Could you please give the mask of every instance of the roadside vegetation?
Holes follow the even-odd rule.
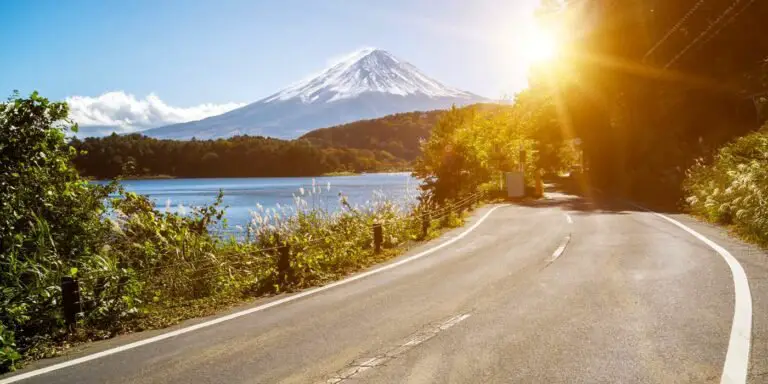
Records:
[[[16,95],[0,106],[0,320],[0,371],[12,370],[25,360],[51,356],[75,343],[106,338],[125,332],[166,326],[190,317],[212,314],[215,310],[250,298],[309,287],[337,279],[397,254],[399,249],[413,241],[436,236],[442,228],[461,226],[463,219],[457,203],[468,206],[471,200],[445,199],[438,204],[428,196],[407,202],[396,202],[379,193],[365,206],[352,206],[340,195],[338,209],[309,208],[306,198],[328,192],[329,186],[313,185],[311,189],[297,191],[292,205],[267,210],[255,203],[250,224],[238,229],[240,237],[228,237],[221,194],[212,205],[186,208],[176,212],[160,209],[147,197],[122,190],[118,182],[101,186],[80,177],[72,162],[80,153],[66,142],[66,136],[78,128],[67,120],[68,108],[65,103],[51,102],[35,93],[26,99]],[[80,302],[75,324],[67,324],[63,310],[62,279],[72,277],[78,282]],[[374,251],[373,223],[382,225],[381,252]],[[425,234],[424,217],[428,218]]]
[[[423,189],[426,195],[439,202],[456,198],[464,194],[479,190],[487,195],[502,190],[504,172],[523,170],[527,185],[532,186],[543,173],[556,173],[569,170],[574,164],[578,148],[562,134],[555,118],[555,108],[550,96],[524,91],[517,95],[513,105],[479,105],[452,109],[446,112],[434,127],[429,138],[422,145],[422,154],[414,163],[414,174],[424,181]]]
[[[689,170],[685,184],[686,200],[693,213],[712,222],[730,226],[738,233],[746,238],[763,246],[768,246],[768,124],[759,131],[741,137],[722,147],[711,162],[700,161]]]

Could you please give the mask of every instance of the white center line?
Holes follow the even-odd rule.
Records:
[[[549,264],[553,262],[563,254],[567,246],[571,239],[571,235],[569,233],[569,235],[565,237],[564,241],[562,243],[555,251],[549,261]]]
[[[567,213],[563,214],[565,215],[566,219],[569,224],[573,224],[573,220],[571,216]]]
[[[330,378],[321,382],[327,384],[334,384],[346,382],[362,373],[385,363],[400,356],[419,345],[435,337],[439,333],[448,329],[454,326],[470,317],[471,313],[464,313],[452,317],[440,323],[430,326],[426,329],[418,332],[414,335],[410,337],[403,343],[375,357],[362,360],[360,359],[354,361]]]

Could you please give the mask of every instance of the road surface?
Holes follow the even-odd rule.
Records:
[[[768,383],[768,256],[727,236],[723,231],[681,215],[667,214],[730,252],[743,270],[748,284],[750,321],[744,325],[744,296],[737,292],[738,279],[724,257],[709,245],[662,217],[616,201],[591,200],[555,193],[537,204],[485,206],[474,213],[468,225],[411,251],[390,263],[387,269],[263,309],[263,305],[285,297],[267,299],[236,310],[232,319],[122,351],[114,348],[214,319],[198,319],[169,330],[149,332],[96,343],[65,357],[41,361],[17,373],[0,377],[1,384],[26,376],[22,383],[508,383],[513,382],[572,383],[666,383],[739,382]],[[55,365],[85,356],[85,361],[65,367]],[[747,335],[732,335],[732,327],[746,327]]]

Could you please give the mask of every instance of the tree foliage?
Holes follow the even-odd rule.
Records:
[[[414,160],[420,153],[419,141],[428,137],[432,128],[438,120],[445,113],[444,109],[425,112],[412,112],[395,114],[376,119],[364,120],[333,127],[314,130],[304,135],[299,139],[306,139],[322,147],[340,147],[362,149],[374,151],[378,150],[385,151],[396,157],[409,161]]]
[[[565,2],[564,8],[552,7],[541,12],[541,17],[547,24],[567,31],[566,52],[558,62],[539,68],[533,75],[535,88],[555,95],[562,111],[560,124],[582,139],[592,181],[606,188],[636,195],[660,194],[673,199],[679,196],[686,169],[700,156],[710,157],[719,146],[733,138],[758,128],[761,123],[755,105],[760,103],[767,88],[765,60],[768,54],[768,40],[754,38],[768,32],[768,2],[705,1],[689,14],[698,1],[637,0],[614,2],[587,0]]]
[[[529,90],[518,94],[512,105],[481,104],[462,108],[453,108],[442,116],[433,129],[429,138],[422,143],[422,153],[414,166],[414,175],[424,180],[423,187],[428,196],[438,201],[453,199],[474,191],[480,187],[493,185],[497,189],[501,187],[503,173],[523,169],[529,184],[535,180],[535,173],[542,169],[554,172],[570,167],[572,159],[562,155],[566,139],[555,122],[555,111],[546,95],[538,95]]]
[[[74,161],[81,174],[101,179],[109,179],[121,176],[147,176],[164,175],[180,177],[260,177],[311,176],[331,172],[368,172],[401,169],[405,167],[405,161],[383,150],[327,147],[322,148],[304,140],[290,141],[270,138],[242,136],[228,139],[179,141],[154,139],[139,134],[123,135],[113,135],[100,138],[73,139],[71,144],[81,153]]]
[[[694,213],[713,222],[734,226],[736,230],[749,239],[767,246],[768,242],[768,124],[761,130],[739,138],[719,149],[711,164],[700,161],[689,170],[684,185],[688,203]]]
[[[71,164],[71,160],[76,154],[76,150],[65,144],[64,133],[77,128],[67,122],[68,106],[64,103],[53,103],[34,92],[28,99],[15,95],[7,102],[0,104],[0,278],[2,285],[0,292],[0,333],[7,333],[2,338],[7,344],[11,339],[24,338],[13,342],[31,343],[40,329],[52,334],[60,326],[61,318],[58,313],[60,300],[59,284],[62,276],[71,273],[80,263],[98,253],[102,244],[101,238],[107,229],[101,216],[104,211],[103,201],[111,187],[96,186],[81,179]],[[16,355],[10,350],[0,352],[0,365],[10,364]]]
[[[185,318],[211,314],[216,308],[253,295],[306,287],[338,278],[394,254],[386,250],[422,236],[422,219],[411,209],[428,209],[393,203],[380,194],[368,205],[352,207],[345,203],[340,213],[313,209],[298,195],[293,207],[255,211],[241,241],[224,235],[227,231],[221,193],[212,205],[182,208],[176,213],[157,209],[148,197],[124,191],[117,182],[103,187],[80,178],[71,161],[83,161],[76,148],[67,144],[65,136],[78,128],[67,121],[67,104],[53,103],[35,93],[24,99],[15,94],[8,102],[0,104],[0,284],[0,373],[15,367],[20,359],[55,355],[57,346],[106,337],[132,330],[166,326]],[[99,154],[99,161],[120,155],[114,172],[141,170],[152,161],[163,161],[169,155],[177,165],[188,155],[195,166],[236,167],[252,158],[268,162],[260,168],[294,169],[319,166],[324,152],[308,143],[244,137],[227,140],[182,143],[149,139],[137,135],[73,142],[79,147],[95,143],[87,149]],[[63,276],[73,277],[79,286],[80,305],[75,327],[68,327],[63,318],[61,283]],[[370,227],[374,222],[387,222],[382,255],[373,253]],[[459,225],[462,218],[455,212],[443,212],[442,219],[430,221],[428,237],[445,225]],[[275,248],[289,242],[289,279],[279,274],[285,268]]]

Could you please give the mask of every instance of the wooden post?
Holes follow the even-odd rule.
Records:
[[[383,239],[383,234],[382,225],[379,223],[374,223],[373,226],[373,234],[374,248],[374,252],[375,254],[379,254],[381,252],[381,248]]]
[[[103,292],[106,284],[106,279],[103,277],[98,277],[96,280],[94,287],[94,298],[97,304],[100,303]]]
[[[428,235],[428,231],[430,226],[431,219],[431,215],[427,212],[422,215],[422,239],[426,239]]]
[[[62,299],[65,324],[71,329],[76,323],[77,314],[81,312],[80,292],[77,280],[70,276],[64,276],[61,281]]]

